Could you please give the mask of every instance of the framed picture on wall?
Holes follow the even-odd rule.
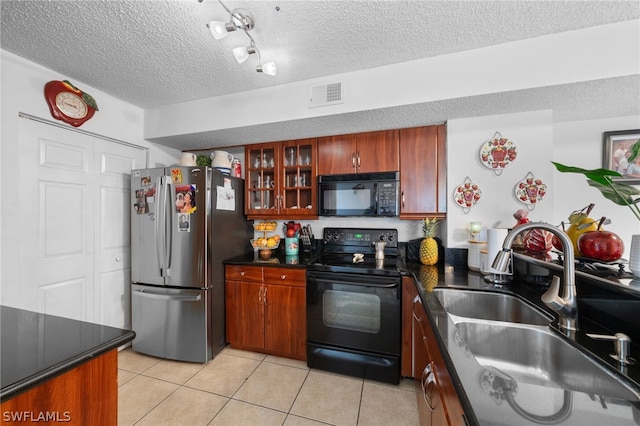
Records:
[[[607,169],[616,171],[624,176],[620,178],[614,178],[615,180],[629,184],[640,184],[640,154],[631,162],[628,161],[633,145],[640,140],[640,128],[633,130],[617,131],[603,132],[603,139],[604,148],[603,155],[603,167]]]

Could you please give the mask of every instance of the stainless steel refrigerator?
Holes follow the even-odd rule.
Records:
[[[135,351],[159,357],[183,361],[207,362],[225,346],[224,260],[251,250],[252,227],[244,215],[244,181],[205,167],[168,167],[132,171],[132,203],[131,224],[132,286],[131,291],[132,327],[136,334],[132,347]]]

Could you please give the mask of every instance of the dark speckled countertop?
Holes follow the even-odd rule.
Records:
[[[131,341],[136,336],[133,331],[126,330],[8,307],[0,306],[1,323],[0,327],[0,362],[1,366],[0,377],[1,388],[0,400],[5,401],[66,371],[70,370],[91,359]]]
[[[432,290],[435,283],[421,283],[421,276],[427,278],[428,274],[421,274],[422,264],[407,262],[407,272],[416,278],[417,286],[449,371],[471,424],[488,425],[528,425],[543,424],[555,415],[568,397],[570,401],[570,414],[564,418],[555,419],[553,424],[589,426],[594,425],[640,425],[640,402],[637,397],[622,398],[618,395],[594,394],[564,389],[560,387],[520,382],[514,400],[522,406],[514,408],[513,404],[500,397],[497,389],[487,389],[487,381],[482,380],[488,370],[479,363],[466,347],[453,321],[449,318]],[[437,287],[457,287],[493,291],[509,292],[524,298],[557,318],[540,300],[540,295],[546,290],[546,286],[517,279],[503,286],[496,286],[485,281],[480,273],[469,270],[465,267],[440,265]],[[600,342],[586,337],[584,333],[612,334],[617,327],[623,326],[624,322],[613,325],[602,321],[602,317],[593,320],[581,315],[581,328],[572,344],[586,351],[587,356],[609,371],[612,375],[620,377],[633,388],[636,395],[640,395],[640,368],[637,364],[628,368],[624,376],[608,356],[613,348],[611,342]],[[636,340],[631,350],[632,356],[639,358],[640,352]],[[587,287],[588,283],[579,283],[586,287],[582,288],[584,294],[591,292]],[[559,334],[553,321],[550,328]],[[537,420],[531,413],[541,415]]]

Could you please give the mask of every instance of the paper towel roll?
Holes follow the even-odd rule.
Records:
[[[493,270],[491,266],[498,252],[502,250],[503,243],[506,236],[509,230],[505,228],[491,228],[487,230],[487,249],[486,264],[482,265],[482,271],[492,272]]]

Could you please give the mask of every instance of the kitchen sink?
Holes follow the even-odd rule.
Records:
[[[515,295],[503,293],[478,290],[468,290],[449,288],[435,288],[433,292],[447,313],[458,317],[537,325],[549,325],[553,318],[549,315],[529,302]],[[456,318],[451,318],[456,322]]]
[[[485,367],[494,375],[500,376],[506,387],[522,384],[528,384],[581,392],[636,402],[640,401],[640,390],[624,383],[602,366],[587,356],[578,349],[546,327],[533,326],[483,321],[461,321],[455,325],[461,342],[475,358],[480,365]]]

